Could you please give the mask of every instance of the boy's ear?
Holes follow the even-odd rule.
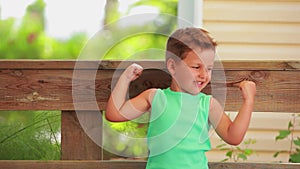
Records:
[[[175,74],[176,66],[176,61],[175,63],[174,59],[170,58],[167,60],[167,68],[170,74],[173,75]]]

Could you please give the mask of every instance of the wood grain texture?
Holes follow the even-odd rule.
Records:
[[[112,87],[125,67],[132,63],[131,61],[122,62],[118,61],[108,61],[102,62],[96,67],[99,62],[95,61],[82,61],[78,64],[83,66],[74,68],[72,66],[76,65],[76,61],[0,61],[0,110],[104,110]],[[227,61],[216,65],[213,77],[213,82],[205,90],[208,94],[212,93],[218,98],[226,90],[226,110],[237,111],[242,100],[237,85],[242,80],[247,79],[256,82],[257,86],[257,93],[255,105],[255,111],[259,111],[300,112],[300,63],[297,61],[282,62],[251,61],[231,62]],[[156,61],[152,62],[140,61],[138,63],[145,67],[144,75],[130,85],[129,95],[133,96],[150,87],[157,87],[164,88],[168,86],[170,82],[170,77],[163,67],[163,61]],[[226,81],[219,79],[223,79],[224,72],[225,70]],[[220,97],[221,102],[225,99]],[[93,64],[95,67],[88,67]],[[34,65],[37,65],[35,69]]]
[[[164,61],[158,60],[157,61],[153,60],[146,60],[124,61],[116,60],[112,61],[108,60],[98,61],[66,60],[25,60],[20,59],[16,60],[0,60],[0,70],[5,70],[9,69],[17,70],[22,69],[20,70],[25,70],[29,69],[34,70],[41,70],[45,69],[50,70],[61,70],[88,69],[93,70],[98,69],[102,70],[103,69],[123,69],[130,65],[130,64],[135,63],[142,65],[146,69],[154,68],[159,69],[163,69],[165,64]],[[245,69],[268,70],[300,70],[300,60],[290,61],[280,61],[282,60],[274,61],[252,60],[251,61],[239,60],[234,61],[225,61],[221,62],[221,68],[226,68],[226,70],[234,70],[238,69],[240,70]],[[215,68],[220,69],[220,62]]]
[[[66,111],[62,111],[61,138],[61,152],[62,150],[61,159],[64,160],[98,160],[102,159],[102,151],[101,147],[96,144],[95,141],[99,143],[102,138],[102,130],[97,130],[97,134],[93,135],[93,141],[86,133],[78,119],[80,113],[84,113],[84,115],[87,120],[91,120],[97,112],[84,112]],[[91,131],[92,129],[90,126],[89,128]],[[88,126],[83,126],[86,127]]]
[[[12,161],[0,161],[0,168],[7,169],[33,169],[31,168],[38,169],[121,169],[119,168],[126,169],[145,169],[146,163],[145,161],[87,161],[83,160],[81,161],[69,160],[67,161]],[[255,169],[298,169],[300,166],[300,164],[282,164],[260,163],[220,163],[214,162],[209,164],[209,168],[212,169]]]
[[[92,140],[83,131],[88,130],[102,131],[94,126],[102,126],[98,124],[92,124],[84,129],[80,126],[77,111],[82,110],[87,121],[94,117],[87,114],[98,114],[100,110],[104,109],[111,90],[122,71],[133,62],[107,61],[99,63],[98,61],[40,61],[20,60],[14,61],[2,60],[0,63],[0,110],[62,110],[62,160],[60,161],[0,161],[0,168],[13,169],[29,169],[33,168],[40,169],[87,169],[91,168],[96,169],[115,169],[119,168],[128,169],[145,169],[146,161],[84,161],[87,160],[96,160],[102,158],[101,149],[93,140],[101,140],[101,133],[100,137]],[[239,90],[236,86],[241,81],[247,79],[256,82],[257,86],[257,94],[255,106],[255,111],[261,111],[300,112],[300,95],[299,91],[300,81],[300,70],[299,61],[280,62],[252,61],[230,62],[229,61],[217,64],[215,68],[212,82],[204,91],[208,93],[213,93],[218,99],[224,90],[227,92],[226,105],[225,110],[237,110],[238,106],[241,102],[241,98]],[[152,87],[166,88],[170,82],[170,77],[164,68],[164,63],[161,61],[140,61],[138,63],[144,66],[145,70],[142,76],[130,85],[129,96],[133,97],[145,89]],[[209,163],[210,169],[238,169],[242,168],[247,169],[269,169],[274,168],[281,169],[285,168],[290,169],[300,168],[299,164],[244,163]],[[226,80],[222,80],[222,75],[226,75]]]

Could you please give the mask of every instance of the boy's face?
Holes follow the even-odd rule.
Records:
[[[208,49],[204,49],[206,50],[192,51],[186,53],[186,58],[176,63],[176,67],[174,76],[172,77],[175,78],[177,85],[177,90],[194,95],[195,95],[202,91],[207,85],[210,82],[211,78],[212,69],[213,69],[215,53],[214,50]]]

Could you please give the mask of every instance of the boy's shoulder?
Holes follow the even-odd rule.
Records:
[[[150,88],[148,89],[147,89],[140,94],[140,96],[144,97],[145,98],[151,103],[153,99],[153,98],[158,90],[161,90],[157,88]]]

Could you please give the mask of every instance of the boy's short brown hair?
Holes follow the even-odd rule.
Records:
[[[192,28],[185,28],[176,30],[175,32],[171,34],[167,42],[166,57],[166,61],[170,58],[175,58],[175,60],[177,60],[176,58],[180,58],[181,60],[185,58],[185,53],[194,50],[195,48],[206,49],[211,49],[215,51],[215,49],[217,45],[216,41],[210,36],[209,32],[204,29],[200,28],[194,28],[190,27]]]

